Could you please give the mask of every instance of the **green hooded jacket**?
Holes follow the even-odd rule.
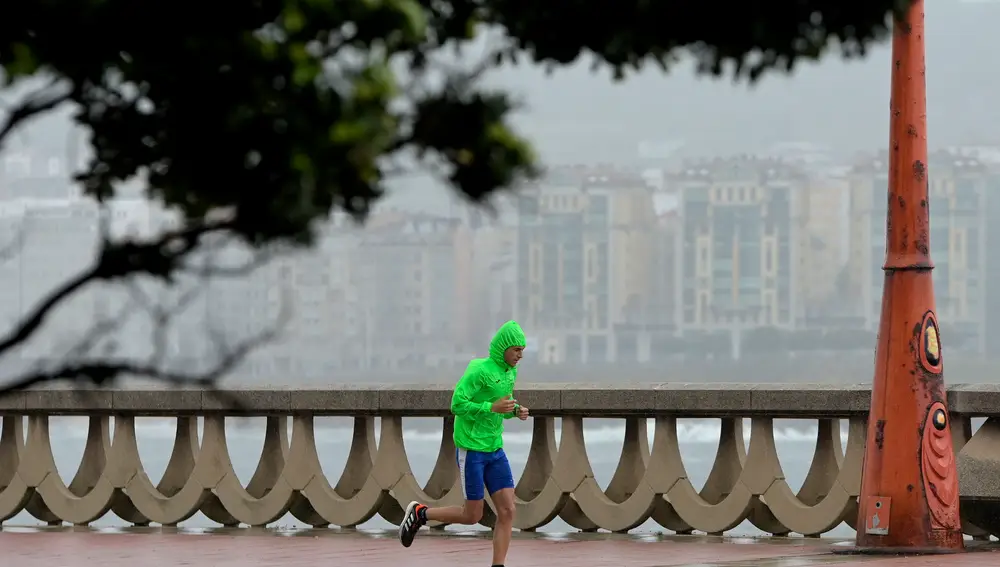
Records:
[[[451,403],[451,411],[455,416],[453,440],[457,447],[479,452],[492,452],[502,448],[503,421],[516,416],[516,410],[508,414],[499,414],[492,412],[491,407],[494,402],[512,395],[518,369],[506,363],[504,359],[505,350],[513,346],[526,346],[526,337],[518,323],[512,320],[501,326],[491,341],[488,358],[473,359],[456,386]]]

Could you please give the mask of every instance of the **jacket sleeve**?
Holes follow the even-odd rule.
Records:
[[[511,419],[517,417],[517,413],[520,407],[520,404],[515,404],[515,409],[508,413],[502,414],[504,419]],[[515,367],[514,372],[514,379],[516,383],[517,371]]]
[[[476,416],[491,412],[492,402],[486,401],[479,403],[472,401],[473,397],[482,388],[483,382],[481,370],[470,365],[458,383],[454,391],[451,404],[451,411],[454,416]]]

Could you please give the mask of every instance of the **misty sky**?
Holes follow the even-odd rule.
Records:
[[[608,162],[625,164],[636,161],[640,143],[684,143],[684,154],[695,156],[761,152],[772,144],[783,142],[811,142],[845,156],[861,151],[875,151],[887,146],[890,72],[890,49],[888,42],[871,51],[865,60],[843,61],[837,53],[820,62],[800,65],[792,75],[773,74],[754,86],[695,74],[690,61],[665,74],[653,67],[620,83],[613,83],[607,70],[593,74],[588,60],[548,75],[542,68],[524,65],[496,70],[489,82],[508,89],[527,103],[516,122],[521,131],[531,137],[547,164]],[[1000,76],[993,72],[993,53],[1000,53],[1000,40],[991,22],[1000,21],[1000,1],[935,0],[928,3],[926,20],[929,140],[931,148],[967,144],[985,145],[1000,144],[1000,107],[993,93],[1000,92]],[[427,208],[437,207],[446,194],[431,182],[409,179],[399,187],[407,192],[391,202]]]

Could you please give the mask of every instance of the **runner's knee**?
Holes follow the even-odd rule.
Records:
[[[514,502],[495,502],[496,513],[498,522],[509,523],[513,521],[515,510]]]
[[[477,501],[475,502],[467,502],[463,509],[463,523],[470,525],[476,524],[481,521],[483,514],[483,501]]]

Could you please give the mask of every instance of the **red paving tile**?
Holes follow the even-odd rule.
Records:
[[[405,564],[411,567],[440,567],[489,565],[490,541],[484,538],[454,537],[420,537],[410,549],[404,549],[394,539],[345,534],[289,537],[248,533],[244,535],[125,534],[57,532],[37,533],[8,533],[0,533],[0,564],[21,567],[168,567],[186,566],[209,567],[315,566],[319,563],[338,566],[363,565],[375,567]],[[981,552],[962,555],[909,558],[881,558],[846,556],[830,557],[824,545],[774,545],[707,542],[696,538],[646,542],[616,538],[584,541],[572,540],[514,539],[507,563],[510,567],[664,567],[703,564],[781,566],[783,556],[816,559],[816,566],[835,565],[839,567],[862,561],[866,567],[994,567],[1000,564],[1000,554]]]

